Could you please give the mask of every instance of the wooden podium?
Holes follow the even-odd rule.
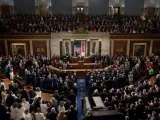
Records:
[[[85,69],[84,64],[84,60],[78,60],[78,63],[79,69]]]
[[[73,57],[70,59],[70,63],[78,63],[80,61],[84,61],[84,63],[92,63],[93,59],[92,57],[83,57],[81,58],[77,57]]]

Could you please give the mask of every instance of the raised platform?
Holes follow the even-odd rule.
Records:
[[[77,57],[73,57],[71,58],[70,59],[70,63],[78,63],[78,61],[82,61],[81,60],[85,62],[83,63],[92,63],[93,61],[93,57],[85,57],[81,59]]]
[[[96,69],[100,68],[100,64],[94,63],[85,63],[82,61],[78,61],[78,63],[71,63],[69,64],[69,68],[74,69]]]
[[[109,69],[113,66],[111,64],[110,66],[103,68],[105,69],[72,69],[62,70],[62,72],[70,73],[77,72],[75,73],[79,76],[77,77],[83,78],[84,78],[84,77],[88,70],[89,71],[99,71],[100,70],[100,71]],[[50,69],[56,72],[59,72],[61,70],[57,68],[52,66],[49,66]]]

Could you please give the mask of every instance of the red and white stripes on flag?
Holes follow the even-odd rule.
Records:
[[[76,44],[74,46],[74,50],[78,53],[83,56],[85,56],[86,48],[86,41],[84,40],[80,40],[76,41]]]
[[[81,42],[81,54],[82,52],[85,53],[86,51],[86,42],[87,41],[83,40]]]

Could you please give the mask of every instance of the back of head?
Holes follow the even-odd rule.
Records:
[[[74,110],[74,106],[72,104],[70,107],[71,111],[73,111]]]
[[[39,86],[38,88],[37,86],[36,91],[39,92],[40,90]]]
[[[29,113],[29,110],[27,108],[24,113],[27,114]]]
[[[15,103],[13,103],[12,107],[14,108],[18,107],[18,105],[16,101]]]
[[[41,111],[41,109],[39,108],[37,108],[37,113],[40,113]]]
[[[19,103],[17,105],[18,110],[19,109],[23,106]]]

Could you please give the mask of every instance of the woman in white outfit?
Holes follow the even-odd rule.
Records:
[[[10,76],[10,80],[13,81],[14,79],[14,75],[13,68],[12,68],[9,74]]]
[[[65,112],[64,102],[62,101],[60,101],[60,103],[58,107],[58,111],[60,112],[61,111]]]
[[[37,87],[36,90],[36,95],[37,93],[36,97],[41,97],[41,91],[39,87]]]
[[[46,117],[48,110],[48,109],[47,105],[44,100],[43,100],[41,104],[40,105],[41,111]]]
[[[31,115],[29,112],[29,110],[25,110],[24,115],[24,119],[27,120],[32,120]]]
[[[23,106],[25,110],[29,110],[30,106],[29,101],[28,103],[24,97],[22,100],[22,106]]]
[[[17,106],[17,119],[15,120],[22,120],[20,119],[24,118],[24,109],[25,111],[24,107],[21,107],[23,106],[19,103]]]
[[[35,113],[36,119],[37,120],[45,120],[44,114],[42,113],[41,112],[40,108],[38,108],[37,111],[36,115]]]
[[[18,110],[17,107],[17,103],[16,102],[11,106],[10,111],[11,109],[11,117],[13,120],[17,120],[17,114]]]

